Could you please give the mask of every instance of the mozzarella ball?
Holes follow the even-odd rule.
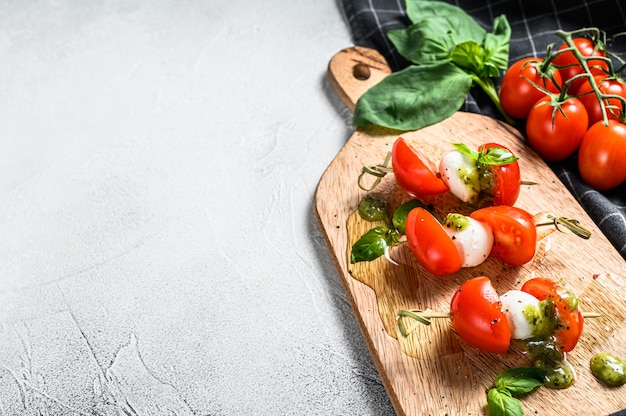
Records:
[[[540,302],[536,297],[526,292],[518,290],[511,290],[499,297],[502,304],[502,310],[506,315],[512,334],[511,338],[515,339],[522,340],[532,337],[536,327],[541,319],[540,310],[539,306]]]
[[[477,202],[481,189],[478,170],[474,159],[456,150],[453,150],[446,153],[441,160],[439,168],[442,181],[449,187],[451,193],[460,199],[464,202],[472,204]]]
[[[478,221],[470,217],[459,214],[449,214],[442,222],[447,233],[452,239],[463,260],[463,267],[474,267],[484,262],[489,255],[493,245],[493,232],[491,227],[486,223]]]

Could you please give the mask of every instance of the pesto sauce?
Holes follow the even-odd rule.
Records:
[[[457,173],[458,177],[462,180],[465,186],[469,191],[471,195],[468,201],[465,201],[469,204],[476,204],[480,200],[481,188],[481,184],[480,175],[478,169],[471,167],[465,166],[457,169]]]
[[[553,335],[558,325],[557,319],[554,312],[554,302],[549,298],[539,302],[539,313],[529,311],[527,318],[533,326],[533,337],[522,341],[534,367],[544,370],[546,374],[544,381],[544,386],[555,389],[562,389],[570,387],[575,381],[575,372],[573,367],[566,359],[565,353],[560,350]]]
[[[593,375],[608,386],[619,386],[626,383],[626,363],[621,359],[607,352],[601,352],[590,359],[590,368]]]
[[[444,218],[443,222],[443,226],[460,232],[466,229],[470,224],[468,217],[464,215],[456,213],[450,213]]]
[[[483,198],[492,198],[494,194],[495,183],[495,179],[493,174],[491,165],[489,165],[482,163],[477,163],[477,168],[479,184],[481,193]]]
[[[387,204],[385,200],[376,198],[368,194],[361,200],[358,207],[358,211],[362,218],[368,221],[377,221],[385,219],[386,215]]]

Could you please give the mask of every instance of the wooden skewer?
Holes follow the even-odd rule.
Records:
[[[400,332],[404,338],[409,335],[402,320],[403,317],[408,317],[413,319],[424,325],[431,325],[431,319],[439,319],[443,318],[448,319],[452,316],[449,312],[442,312],[429,309],[421,310],[411,309],[413,310],[399,310],[396,318]],[[583,318],[598,318],[602,316],[602,314],[595,312],[583,312],[582,314]]]

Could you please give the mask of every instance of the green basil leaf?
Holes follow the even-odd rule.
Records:
[[[416,199],[412,199],[403,203],[395,210],[392,218],[392,222],[395,229],[401,234],[406,234],[406,220],[409,213],[413,208],[419,207],[426,208],[424,204],[420,201]]]
[[[493,29],[491,33],[487,33],[483,46],[485,51],[485,61],[493,70],[489,72],[489,76],[496,77],[500,75],[498,70],[506,70],[508,67],[509,51],[511,32],[511,28],[505,15],[500,15],[494,19]]]
[[[472,77],[450,61],[430,65],[410,66],[400,71],[392,73],[364,93],[357,102],[353,121],[356,126],[377,125],[405,131],[414,130],[437,123],[449,117],[460,109],[472,85]]]
[[[490,416],[523,416],[524,414],[520,401],[509,394],[505,391],[500,391],[497,389],[493,388],[488,391],[487,398],[488,407]]]
[[[469,40],[473,40],[480,44],[483,42],[486,32],[477,22],[460,7],[441,1],[406,0],[406,7],[407,15],[412,24],[425,24],[433,18],[442,18],[448,23],[444,26],[439,26],[438,30],[432,34],[435,37],[452,37],[454,44],[460,43]]]
[[[504,371],[498,375],[495,381],[496,388],[501,391],[505,389],[513,395],[525,394],[530,392],[539,386],[543,385],[543,381],[546,375],[545,371],[541,369],[533,367],[518,367],[510,369]]]
[[[510,164],[520,159],[515,156],[509,151],[505,149],[497,147],[487,149],[485,152],[483,147],[477,157],[478,162],[486,165],[501,166],[505,165]]]
[[[467,145],[463,143],[452,143],[453,147],[458,151],[464,155],[465,155],[471,158],[472,160],[477,161],[479,160],[480,154],[479,152],[472,149]]]
[[[432,18],[431,20],[412,25],[404,29],[391,30],[387,32],[387,36],[396,48],[399,54],[414,64],[421,64],[426,65],[435,62],[445,61],[449,59],[448,54],[450,49],[454,47],[454,43],[450,37],[446,34],[441,35],[439,32],[443,31],[448,23],[444,19],[438,18]]]
[[[372,261],[384,254],[386,250],[390,248],[393,243],[392,235],[388,227],[382,226],[374,227],[366,233],[352,246],[351,255],[351,263],[355,263],[365,261]]]
[[[457,65],[466,71],[476,74],[481,77],[485,70],[485,55],[484,50],[479,44],[474,41],[468,41],[455,45],[450,54],[450,59]]]

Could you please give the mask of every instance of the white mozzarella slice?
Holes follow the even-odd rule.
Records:
[[[476,163],[472,158],[456,150],[453,150],[446,153],[441,160],[439,168],[442,181],[449,187],[451,193],[463,201],[471,204],[477,202],[480,191],[480,186],[479,175]]]
[[[539,301],[536,297],[528,293],[518,290],[511,290],[499,297],[502,304],[502,310],[506,315],[510,328],[512,334],[511,338],[521,340],[532,337],[537,320],[540,316]]]
[[[447,233],[452,239],[463,260],[463,267],[474,267],[485,261],[489,255],[493,245],[493,233],[492,229],[488,224],[460,214],[449,214],[443,222]]]

